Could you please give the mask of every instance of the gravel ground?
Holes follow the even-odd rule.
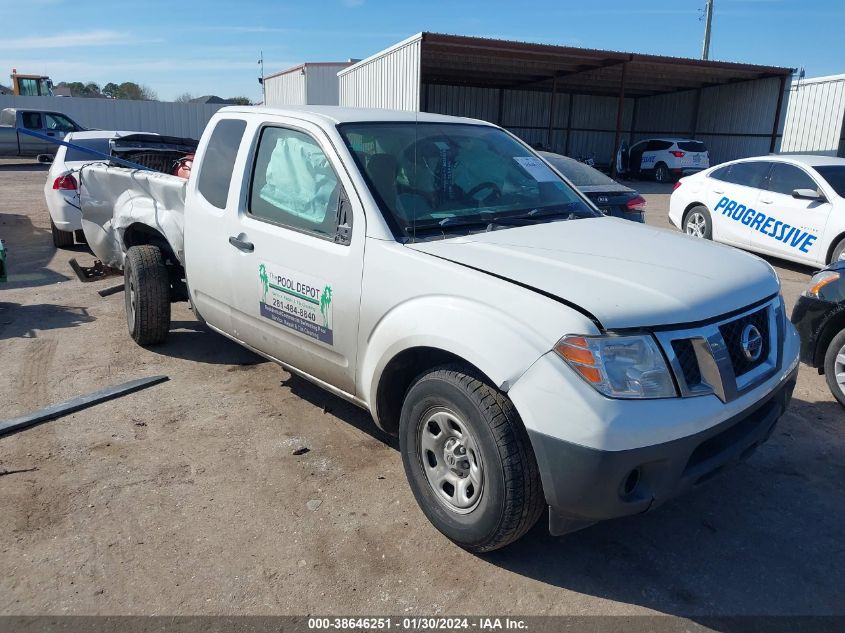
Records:
[[[67,263],[74,256],[87,265],[94,259],[84,247],[55,251],[42,191],[46,168],[30,163],[0,160],[0,235],[8,244],[11,278],[0,290],[0,398],[6,418],[113,384],[152,374],[169,374],[167,383],[1,439],[0,470],[35,469],[0,477],[0,614],[623,614],[662,613],[696,617],[731,614],[845,614],[845,486],[845,417],[814,370],[802,366],[793,404],[772,438],[751,459],[703,488],[646,515],[608,522],[563,538],[550,538],[542,521],[526,538],[504,551],[475,557],[452,545],[425,521],[406,484],[395,441],[379,433],[365,413],[202,328],[183,303],[175,306],[172,339],[154,351],[136,347],[126,333],[122,293],[102,299],[96,291],[121,280],[79,283]],[[813,271],[775,261],[790,309]],[[648,199],[648,222],[665,227],[669,188],[636,182]]]

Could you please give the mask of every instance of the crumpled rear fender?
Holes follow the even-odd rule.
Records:
[[[126,245],[123,237],[128,227],[141,224],[160,233],[169,243],[174,254],[180,262],[184,262],[184,250],[183,227],[186,180],[161,173],[107,166],[99,164],[84,167],[79,173],[80,187],[80,201],[83,229],[90,248],[104,264],[122,269]]]

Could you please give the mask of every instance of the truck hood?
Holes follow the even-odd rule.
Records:
[[[447,239],[408,244],[410,248],[525,285],[579,307],[597,318],[604,328],[613,329],[671,325],[697,322],[738,310],[779,292],[779,282],[773,269],[763,260],[733,248],[677,233],[610,217],[602,217],[549,223],[500,230]]]

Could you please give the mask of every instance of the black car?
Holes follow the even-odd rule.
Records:
[[[801,336],[801,360],[825,375],[829,388],[836,399],[845,407],[845,260],[840,260],[817,273],[812,279],[810,287],[800,297],[793,311],[792,321]]]
[[[639,222],[644,222],[644,208],[647,201],[636,191],[615,181],[596,169],[574,159],[558,154],[547,152],[539,152],[542,157],[569,180],[578,189],[583,193],[606,215],[622,218]]]

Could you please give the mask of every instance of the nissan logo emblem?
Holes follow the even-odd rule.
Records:
[[[753,362],[759,360],[763,349],[763,339],[760,332],[756,326],[752,324],[748,324],[743,329],[741,336],[741,345],[744,356],[748,361]]]

